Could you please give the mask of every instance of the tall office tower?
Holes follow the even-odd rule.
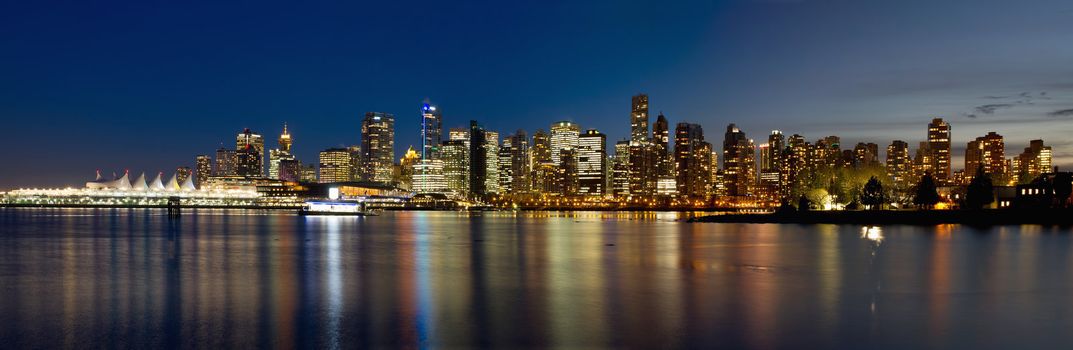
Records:
[[[440,150],[440,158],[443,162],[443,176],[447,191],[453,194],[457,197],[463,197],[469,194],[469,149],[462,140],[450,140],[442,142]]]
[[[900,140],[895,140],[887,147],[886,170],[887,174],[894,185],[904,188],[912,183],[911,179],[912,173],[912,162],[910,156],[908,143]]]
[[[243,132],[238,134],[236,140],[236,152],[246,151],[247,155],[241,157],[245,159],[245,165],[244,173],[238,174],[251,177],[265,177],[264,163],[265,151],[263,138],[260,134],[254,133],[246,127]]]
[[[193,170],[189,167],[185,166],[181,166],[176,169],[175,175],[177,183],[182,184],[193,175]]]
[[[448,140],[458,140],[463,141],[466,146],[468,147],[470,139],[469,128],[450,128]]]
[[[511,189],[513,193],[530,193],[531,181],[530,177],[532,169],[531,157],[528,136],[524,130],[518,129],[514,135],[510,136],[511,152],[510,160],[511,174]]]
[[[309,183],[314,183],[318,182],[317,175],[317,170],[315,164],[308,164],[301,166],[300,173],[300,182]]]
[[[643,142],[647,141],[649,120],[648,115],[648,96],[645,94],[639,94],[632,97],[631,110],[631,115],[630,119],[631,123],[631,141],[636,142]]]
[[[392,171],[394,163],[394,116],[388,113],[376,112],[367,112],[362,122],[361,169],[363,180],[380,183],[391,183]]]
[[[508,135],[503,140],[497,152],[498,172],[498,186],[500,193],[508,195],[512,194],[512,181],[513,173],[512,152],[511,141],[512,137]]]
[[[291,148],[293,141],[288,131],[286,123],[284,124],[282,132],[278,140],[279,148],[271,150],[269,153],[269,166],[268,175],[270,179],[280,179],[280,164],[282,160],[290,159],[294,159]]]
[[[443,159],[421,159],[414,165],[413,174],[413,191],[419,193],[441,193],[448,192],[448,187],[445,176]]]
[[[436,106],[432,105],[426,100],[422,109],[422,140],[421,159],[437,159],[439,148],[442,142],[442,117],[441,113]]]
[[[578,156],[579,152],[577,148],[564,148],[559,151],[559,155],[560,162],[557,169],[559,173],[558,180],[558,193],[569,196],[579,194],[579,168],[578,170],[579,161]]]
[[[928,149],[932,154],[929,158],[931,163],[930,168],[938,184],[943,185],[947,184],[951,178],[951,126],[941,118],[934,118],[928,126]]]
[[[979,137],[972,141],[968,142],[965,155],[965,159],[964,178],[963,182],[967,183],[971,181],[975,175],[978,167],[982,166],[985,173],[992,175],[992,180],[999,180],[996,178],[1003,177],[1007,173],[1004,149],[1004,140],[1002,136],[994,132],[989,132],[986,136]]]
[[[471,120],[469,132],[470,139],[469,144],[469,186],[470,194],[477,196],[488,194],[487,182],[488,180],[488,153],[485,146],[487,137],[485,129],[479,125],[476,121]]]
[[[351,181],[361,181],[365,178],[362,171],[361,153],[361,147],[357,145],[352,145],[347,147],[346,148],[350,157],[350,175]]]
[[[725,135],[723,147],[723,164],[724,178],[728,196],[748,196],[753,194],[753,183],[755,176],[754,143],[734,124],[729,124]]]
[[[259,152],[258,153],[254,147],[250,147],[235,151],[236,167],[236,175],[243,176],[249,178],[258,178],[262,177],[263,169],[263,158]]]
[[[627,197],[630,195],[629,160],[630,141],[627,139],[616,142],[615,147],[615,152],[612,163],[612,178],[611,193],[616,197]]]
[[[655,195],[658,179],[655,166],[654,149],[653,144],[647,141],[636,142],[630,140],[629,147],[629,156],[628,165],[630,194],[636,196]]]
[[[607,157],[606,148],[606,136],[595,129],[587,129],[579,138],[579,145],[577,155],[578,193],[585,195],[601,195],[606,193],[606,161]]]
[[[676,181],[677,191],[680,196],[692,198],[706,198],[710,191],[712,148],[710,144],[705,142],[702,128],[699,124],[683,123],[678,123],[676,127],[675,145],[674,149],[677,172]]]
[[[878,145],[874,143],[865,143],[861,142],[856,144],[853,151],[853,162],[856,167],[871,167],[879,165]]]
[[[1043,140],[1039,139],[1035,140],[1031,140],[1028,147],[1026,147],[1022,153],[1016,157],[1018,176],[1018,181],[1022,183],[1027,183],[1046,173],[1051,173],[1054,171],[1052,167],[1052,148],[1049,146],[1045,146]]]
[[[786,164],[783,171],[785,173],[787,192],[791,192],[796,188],[800,188],[807,180],[805,175],[812,171],[810,160],[812,149],[812,145],[808,143],[802,135],[794,134],[788,138],[787,145],[785,150]],[[791,201],[797,198],[790,198]]]
[[[208,180],[212,173],[212,160],[210,156],[206,155],[197,155],[195,161],[195,182],[196,186],[200,189],[202,185]]]
[[[298,182],[303,181],[302,176],[302,167],[301,162],[296,159],[285,159],[280,161],[279,180],[290,182]],[[315,173],[314,175],[314,182],[315,180]]]
[[[674,177],[674,166],[671,159],[670,150],[670,144],[669,125],[667,120],[661,112],[657,117],[657,119],[653,125],[651,142],[653,143],[653,156],[655,159],[654,163],[657,177]]]
[[[561,153],[560,151],[566,149],[576,149],[578,146],[578,139],[580,132],[580,127],[575,123],[568,121],[562,121],[551,124],[551,132],[551,161],[556,164],[560,164],[561,162],[559,157]]]
[[[237,155],[235,150],[221,147],[215,152],[215,169],[212,175],[219,176],[232,176],[237,174]]]
[[[550,161],[534,164],[531,179],[532,183],[531,192],[536,194],[551,195],[555,195],[560,194],[560,190],[559,167]]]
[[[548,163],[552,162],[551,143],[550,137],[543,129],[539,129],[533,134],[532,155],[532,163],[534,167],[538,164],[543,163]]]
[[[486,170],[485,189],[487,194],[496,194],[500,193],[500,187],[499,183],[500,179],[499,150],[499,132],[486,130],[485,133],[485,141],[483,146],[486,157]]]
[[[345,148],[330,148],[319,152],[319,178],[318,182],[323,183],[327,183],[346,182],[351,180],[351,159],[349,151]]]

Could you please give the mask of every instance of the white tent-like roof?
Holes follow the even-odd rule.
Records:
[[[177,174],[172,174],[174,175],[170,178],[165,186],[165,190],[168,191],[177,191],[181,189],[181,188],[177,181]]]
[[[166,190],[162,182],[162,173],[158,173],[158,174],[149,186],[151,186],[148,188],[152,191],[162,191]]]
[[[131,185],[131,189],[135,191],[143,192],[148,190],[148,186],[146,182],[144,171]]]
[[[196,191],[196,188],[193,182],[193,176],[188,176],[185,180],[181,186],[181,190],[184,191]]]
[[[116,180],[112,183],[114,188],[122,190],[131,190],[131,185],[130,181],[128,177],[129,173],[125,173],[122,177]]]

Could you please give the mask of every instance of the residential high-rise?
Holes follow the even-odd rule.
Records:
[[[674,149],[677,172],[676,181],[677,191],[680,196],[692,198],[706,198],[710,192],[711,166],[712,147],[709,143],[704,141],[703,128],[698,124],[684,123],[677,123]]]
[[[925,174],[930,174],[934,177],[934,167],[936,163],[933,160],[934,154],[930,148],[930,143],[926,141],[919,142],[919,145],[913,159],[913,164],[912,183],[917,183]]]
[[[530,177],[532,169],[530,156],[531,157],[528,138],[525,130],[518,129],[514,135],[510,136],[510,145],[511,189],[513,193],[523,194],[530,192],[531,183]]]
[[[934,118],[928,126],[928,149],[931,154],[929,158],[931,163],[930,168],[937,183],[941,185],[947,184],[951,178],[951,126],[941,118]]]
[[[206,155],[197,155],[195,161],[195,183],[198,188],[201,188],[202,184],[204,184],[212,174],[212,160],[210,156]]]
[[[606,193],[606,144],[606,136],[595,129],[587,129],[579,138],[579,144],[577,158],[577,162],[579,190],[579,194],[588,195],[602,195]]]
[[[819,167],[835,168],[842,164],[842,152],[840,146],[840,137],[832,135],[817,140],[813,148],[814,152],[813,159]]]
[[[548,163],[552,162],[551,140],[549,135],[543,129],[539,129],[533,134],[532,155],[532,162],[533,166],[540,163]]]
[[[632,96],[631,107],[631,141],[636,142],[643,142],[647,141],[649,120],[648,115],[648,96],[645,94],[640,94]]]
[[[785,195],[784,190],[786,189],[784,176],[786,175],[783,169],[785,165],[784,153],[785,149],[785,140],[781,131],[777,130],[773,130],[769,135],[767,143],[760,145],[760,162],[758,174],[759,183],[767,196],[772,200],[779,199],[784,199]]]
[[[657,187],[658,177],[656,171],[654,145],[647,140],[638,142],[636,141],[630,141],[629,146],[628,170],[630,194],[634,196],[641,196],[654,195]]]
[[[263,137],[259,134],[253,132],[247,128],[242,132],[238,134],[236,140],[236,151],[239,155],[238,157],[239,164],[238,175],[253,177],[265,177],[264,161],[265,151]]]
[[[783,171],[786,179],[787,194],[791,193],[798,194],[794,189],[803,189],[808,176],[804,176],[812,171],[814,165],[811,161],[812,145],[808,143],[802,135],[795,134],[788,137],[785,157],[786,159],[786,164]],[[791,201],[797,198],[789,198]]]
[[[887,148],[886,169],[887,175],[893,182],[897,186],[905,188],[911,184],[912,168],[912,160],[910,156],[908,143],[900,140],[894,140]]]
[[[327,183],[346,182],[351,180],[351,159],[350,152],[345,148],[330,148],[319,152],[319,171],[318,182],[323,183]]]
[[[362,122],[361,167],[361,172],[364,180],[379,183],[391,183],[392,171],[394,163],[394,116],[388,113],[376,112],[367,112]]]
[[[755,178],[755,161],[753,141],[747,138],[744,132],[739,129],[735,124],[729,124],[726,130],[723,147],[723,162],[724,182],[729,196],[748,196],[753,195],[753,182]]]
[[[559,150],[560,162],[557,169],[559,173],[558,177],[556,193],[563,195],[575,195],[579,194],[579,173],[578,164],[579,166],[578,156],[579,150],[576,148],[566,148]]]
[[[879,165],[878,145],[874,143],[866,143],[860,142],[853,148],[853,165],[857,167],[873,167]]]
[[[362,172],[361,151],[361,147],[357,145],[353,145],[346,147],[350,157],[350,175],[351,181],[361,181],[364,179],[364,175]]]
[[[426,99],[422,109],[422,144],[421,155],[422,159],[437,159],[439,148],[442,142],[442,116],[436,105],[430,105]]]
[[[1003,137],[995,132],[989,132],[986,136],[979,137],[972,141],[968,142],[965,155],[964,182],[967,183],[975,176],[978,167],[982,166],[984,172],[990,175],[993,180],[997,180],[1007,174],[1004,141]]]
[[[1031,140],[1028,147],[1017,157],[1018,171],[1018,182],[1027,183],[1039,177],[1041,174],[1053,172],[1052,163],[1052,148],[1049,146],[1045,146],[1043,140],[1039,139],[1035,140]]]
[[[215,156],[215,169],[212,175],[221,176],[230,176],[237,175],[237,157],[236,150],[228,149],[222,147],[217,150]]]

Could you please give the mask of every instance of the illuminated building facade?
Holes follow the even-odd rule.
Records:
[[[580,133],[580,127],[575,123],[568,121],[562,121],[551,124],[551,135],[550,143],[551,149],[551,162],[557,164],[561,164],[560,154],[562,150],[571,149],[577,149],[578,145],[578,140]]]
[[[362,123],[361,168],[362,180],[378,183],[390,183],[392,179],[392,170],[395,158],[394,149],[394,116],[388,113],[376,112],[367,112]]]
[[[426,101],[422,108],[422,128],[421,132],[422,140],[421,157],[424,159],[434,159],[438,158],[438,154],[439,148],[442,143],[442,115],[437,106],[431,105]]]
[[[728,196],[748,196],[753,195],[753,182],[755,178],[755,161],[753,141],[747,138],[744,132],[739,129],[734,123],[727,126],[723,147],[723,174]]]
[[[488,172],[489,154],[486,146],[487,142],[486,130],[475,121],[470,120],[469,139],[469,191],[471,195],[478,196],[489,194],[488,182],[490,181]]]
[[[951,167],[951,126],[941,118],[934,118],[928,126],[928,150],[931,154],[928,158],[930,165],[929,167],[938,184],[944,185],[950,182],[952,172]]]
[[[232,176],[237,175],[237,155],[234,149],[219,148],[215,154],[215,169],[213,173],[214,176]]]
[[[351,181],[352,177],[351,172],[351,160],[349,151],[344,148],[331,148],[319,152],[319,171],[318,182],[323,183],[327,183],[346,182]]]
[[[677,173],[675,181],[678,195],[691,198],[706,198],[710,191],[712,146],[705,141],[702,127],[698,124],[686,123],[678,123],[676,127],[674,148]]]
[[[606,193],[606,171],[607,165],[606,136],[595,129],[588,129],[579,138],[578,156],[577,163],[579,188],[578,193],[585,195],[602,195]]]
[[[900,140],[895,140],[887,147],[886,156],[886,172],[888,176],[895,185],[904,188],[911,184],[912,170],[912,160],[910,156],[908,143]]]
[[[649,127],[648,106],[648,95],[644,94],[639,94],[632,97],[631,102],[631,112],[630,116],[631,128],[631,136],[630,140],[634,142],[643,142],[647,141]]]
[[[210,156],[206,155],[198,155],[195,159],[195,185],[200,189],[202,185],[212,174],[212,160]]]
[[[496,194],[500,193],[500,175],[499,152],[499,134],[495,131],[486,130],[484,133],[485,137],[485,141],[483,145],[486,162],[485,194]]]
[[[879,156],[878,145],[874,143],[867,143],[861,142],[856,144],[853,150],[853,166],[858,167],[872,167],[879,166]]]
[[[615,152],[612,161],[611,192],[614,197],[628,197],[630,193],[629,162],[629,140],[621,140],[615,143]]]
[[[440,149],[440,158],[443,163],[443,176],[447,191],[452,194],[463,197],[469,193],[469,170],[468,155],[469,149],[464,141],[460,140],[449,140],[442,143]]]
[[[412,190],[417,193],[443,193],[448,192],[448,186],[444,172],[444,161],[441,159],[421,159],[414,165]]]
[[[293,143],[291,136],[288,131],[286,123],[284,124],[282,132],[278,140],[279,148],[271,150],[269,153],[269,162],[268,177],[271,179],[281,179],[280,170],[280,165],[281,161],[289,159],[294,159],[291,148]]]
[[[968,184],[975,176],[976,172],[979,167],[983,168],[984,173],[991,175],[993,181],[1003,178],[1007,171],[1007,167],[1004,149],[1005,149],[1003,137],[995,132],[990,132],[986,135],[975,139],[967,144],[964,161],[965,165],[962,182]]]
[[[1018,179],[1019,183],[1028,183],[1043,174],[1053,172],[1052,157],[1052,148],[1049,146],[1045,146],[1043,140],[1038,139],[1036,140],[1031,140],[1028,147],[1017,157]]]
[[[527,193],[530,191],[531,183],[530,177],[532,169],[531,157],[528,137],[524,130],[519,129],[510,138],[511,191],[514,193]]]
[[[264,164],[265,150],[263,137],[247,128],[243,132],[238,134],[236,138],[236,150],[238,161],[237,175],[252,177],[264,177],[265,173]]]

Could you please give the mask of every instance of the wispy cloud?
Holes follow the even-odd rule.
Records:
[[[1004,103],[1002,104],[990,104],[978,106],[974,108],[975,112],[983,114],[994,114],[996,110],[1003,109],[1012,108],[1016,104]]]
[[[1065,109],[1053,111],[1047,114],[1050,116],[1053,117],[1066,117],[1073,116],[1073,108],[1069,109]]]

